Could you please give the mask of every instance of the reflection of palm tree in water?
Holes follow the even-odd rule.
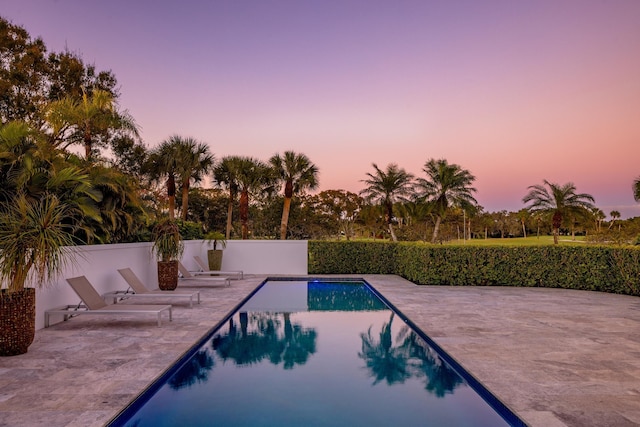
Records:
[[[191,386],[197,382],[205,382],[208,376],[208,372],[214,367],[214,360],[207,349],[204,349],[199,351],[195,354],[169,379],[168,383],[170,387],[177,390],[182,388]]]
[[[362,351],[357,355],[365,361],[371,375],[374,379],[374,385],[385,379],[388,384],[402,383],[412,375],[407,370],[407,353],[403,347],[392,347],[391,328],[394,316],[392,311],[389,322],[384,324],[380,333],[380,337],[377,343],[371,333],[371,326],[365,335],[365,333],[360,334],[362,341]]]
[[[434,349],[429,346],[412,331],[406,338],[402,345],[407,347],[410,353],[410,357],[417,362],[412,368],[412,371],[416,377],[426,376],[425,389],[439,397],[444,397],[447,393],[452,393],[459,385],[463,383],[463,379],[441,359]]]
[[[439,397],[452,392],[459,385],[463,383],[462,378],[441,359],[434,350],[425,343],[415,332],[411,331],[405,326],[400,332],[396,340],[399,345],[393,346],[391,329],[394,316],[392,312],[388,323],[383,324],[378,341],[375,340],[371,333],[371,328],[365,333],[361,333],[362,349],[358,356],[364,360],[375,385],[384,380],[389,384],[400,384],[412,377],[418,378],[426,377],[425,389]]]
[[[297,364],[302,365],[306,363],[310,354],[315,353],[316,333],[315,329],[304,329],[298,324],[292,324],[290,318],[290,313],[284,313],[284,350],[282,354],[285,369],[291,369]]]
[[[235,325],[233,318],[229,319],[229,330],[227,334],[215,336],[212,341],[212,347],[223,360],[232,359],[237,365],[247,365],[259,362],[266,358],[275,365],[282,363],[285,369],[292,369],[296,364],[303,365],[308,359],[309,355],[315,353],[316,331],[291,322],[289,313],[253,313],[251,317],[245,312],[240,312],[239,316],[240,322],[240,331]],[[280,326],[284,324],[284,332],[280,334]],[[284,322],[280,320],[279,316],[283,316]],[[253,327],[250,332],[249,326]]]

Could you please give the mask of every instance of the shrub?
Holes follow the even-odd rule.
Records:
[[[635,295],[640,295],[640,248],[631,248],[592,246],[579,247],[571,246],[547,246],[521,247],[505,246],[485,247],[445,246],[414,243],[356,242],[325,242],[309,241],[309,274],[397,274],[417,284],[465,286],[470,285],[516,286],[534,286],[588,290]]]
[[[382,242],[356,242],[350,241],[342,242],[320,241],[309,241],[309,273],[314,274],[397,274],[395,264],[397,257],[396,253],[398,246],[392,243]]]

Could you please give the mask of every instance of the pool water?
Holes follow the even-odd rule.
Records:
[[[114,426],[384,426],[492,426],[525,425],[479,385],[470,386],[475,380],[459,368],[455,370],[443,355],[427,343],[420,332],[412,329],[399,313],[392,310],[364,282],[267,281],[267,282],[218,328],[189,353],[189,357],[173,369],[110,424]]]

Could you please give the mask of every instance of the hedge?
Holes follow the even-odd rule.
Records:
[[[417,284],[442,285],[453,285],[532,286],[589,290],[640,296],[640,249],[602,246],[545,246],[523,247],[502,246],[488,247],[432,245],[417,243],[309,241],[309,274],[397,274]]]

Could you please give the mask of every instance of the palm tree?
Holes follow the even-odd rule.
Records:
[[[640,202],[640,177],[638,177],[634,180],[633,184],[632,189],[633,187],[633,192],[635,201]]]
[[[462,169],[458,164],[449,164],[446,159],[431,159],[425,163],[423,170],[427,175],[427,178],[417,178],[417,185],[419,193],[417,200],[421,201],[429,201],[433,206],[433,211],[436,216],[436,220],[431,242],[435,243],[437,239],[441,222],[449,211],[451,207],[459,207],[463,209],[471,209],[478,203],[472,195],[477,190],[471,186],[476,179],[468,170]]]
[[[308,189],[313,190],[318,187],[318,169],[305,154],[298,154],[292,151],[286,151],[283,156],[277,154],[271,157],[269,161],[281,181],[284,182],[284,201],[281,225],[280,239],[283,240],[286,238],[291,201],[294,193],[298,193],[303,192]]]
[[[75,244],[73,233],[89,217],[98,218],[95,202],[101,199],[101,193],[95,190],[84,172],[71,164],[55,150],[38,139],[41,135],[31,129],[25,123],[11,122],[0,127],[0,277],[12,292],[23,288],[28,278],[34,274],[40,286],[60,271],[65,262],[66,247]]]
[[[97,205],[101,219],[92,231],[100,241],[110,243],[118,243],[130,241],[146,222],[148,215],[140,195],[140,186],[137,180],[113,167],[106,167],[102,165],[92,165],[88,172],[88,177],[94,188],[100,192],[102,196]]]
[[[177,183],[181,185],[182,195],[182,219],[186,219],[188,208],[188,193],[191,181],[200,182],[213,165],[213,157],[210,153],[207,145],[196,141],[192,138],[185,138],[175,135],[162,142],[160,146],[150,154],[146,169],[154,181],[158,181],[166,176],[166,186],[169,205],[169,215],[171,219],[175,219],[175,209],[176,203],[175,199]]]
[[[563,219],[573,213],[579,213],[584,209],[594,209],[594,199],[591,195],[584,193],[576,193],[576,188],[574,184],[570,182],[561,186],[555,183],[551,183],[547,180],[543,180],[543,185],[534,185],[529,187],[529,193],[522,199],[524,203],[533,202],[527,208],[532,212],[540,212],[547,213],[552,215],[552,224],[554,239],[554,244],[558,244],[559,229],[562,224]]]
[[[527,237],[526,228],[526,223],[530,220],[531,216],[530,212],[526,209],[520,209],[516,214],[516,216],[521,224],[523,233],[523,237],[525,238]]]
[[[265,163],[257,159],[249,157],[240,157],[238,161],[237,177],[238,188],[240,192],[240,204],[239,208],[243,240],[248,238],[249,196],[253,194],[272,191],[274,182],[273,169],[269,168]]]
[[[243,162],[243,158],[239,156],[228,156],[223,158],[214,169],[213,174],[214,181],[221,187],[227,189],[229,193],[229,197],[227,209],[226,236],[226,240],[230,239],[230,235],[232,226],[232,220],[233,206],[239,190],[238,177],[240,168]]]
[[[148,158],[148,161],[144,169],[151,175],[151,180],[157,182],[166,177],[165,186],[168,199],[168,213],[171,220],[175,219],[175,205],[176,183],[177,169],[175,148],[168,140],[162,142],[161,145],[151,152]]]
[[[616,220],[617,219],[621,217],[620,211],[614,210],[610,212],[610,215],[612,219],[610,225],[609,223],[609,228],[610,230],[613,226]]]
[[[63,156],[59,150],[42,141],[42,134],[29,128],[25,123],[12,122],[0,127],[0,203],[10,203],[18,195],[23,195],[30,201],[35,201],[54,194],[65,207],[67,214],[65,219],[68,224],[74,223],[74,230],[84,230],[86,235],[90,235],[92,231],[91,222],[97,223],[101,221],[99,209],[97,203],[102,200],[102,194],[92,183],[84,169],[72,163],[74,156]]]
[[[138,127],[133,118],[127,111],[119,112],[112,94],[107,91],[95,89],[90,96],[85,92],[79,102],[69,97],[53,102],[47,107],[46,115],[50,130],[50,141],[55,146],[64,148],[76,143],[80,143],[84,145],[86,159],[90,161],[95,144],[105,144],[109,138],[109,131],[121,131],[139,137]]]
[[[384,217],[393,241],[396,242],[397,238],[392,226],[393,212],[393,203],[404,199],[412,193],[413,185],[413,175],[398,167],[398,165],[393,163],[388,165],[386,171],[381,170],[374,162],[373,165],[375,173],[367,173],[368,179],[361,180],[368,186],[359,193],[369,202],[375,202],[381,204],[385,209]]]
[[[595,229],[596,233],[601,231],[601,226],[602,222],[606,217],[606,216],[602,210],[596,207],[595,207],[591,209],[592,220],[593,219],[594,221]]]
[[[174,136],[169,139],[171,144],[175,145],[177,154],[176,165],[176,172],[180,182],[182,194],[182,203],[181,212],[183,221],[187,219],[188,207],[188,195],[191,182],[197,183],[201,182],[203,178],[212,168],[214,161],[214,157],[209,153],[209,148],[206,144],[198,142],[192,138],[182,138],[178,136]]]

